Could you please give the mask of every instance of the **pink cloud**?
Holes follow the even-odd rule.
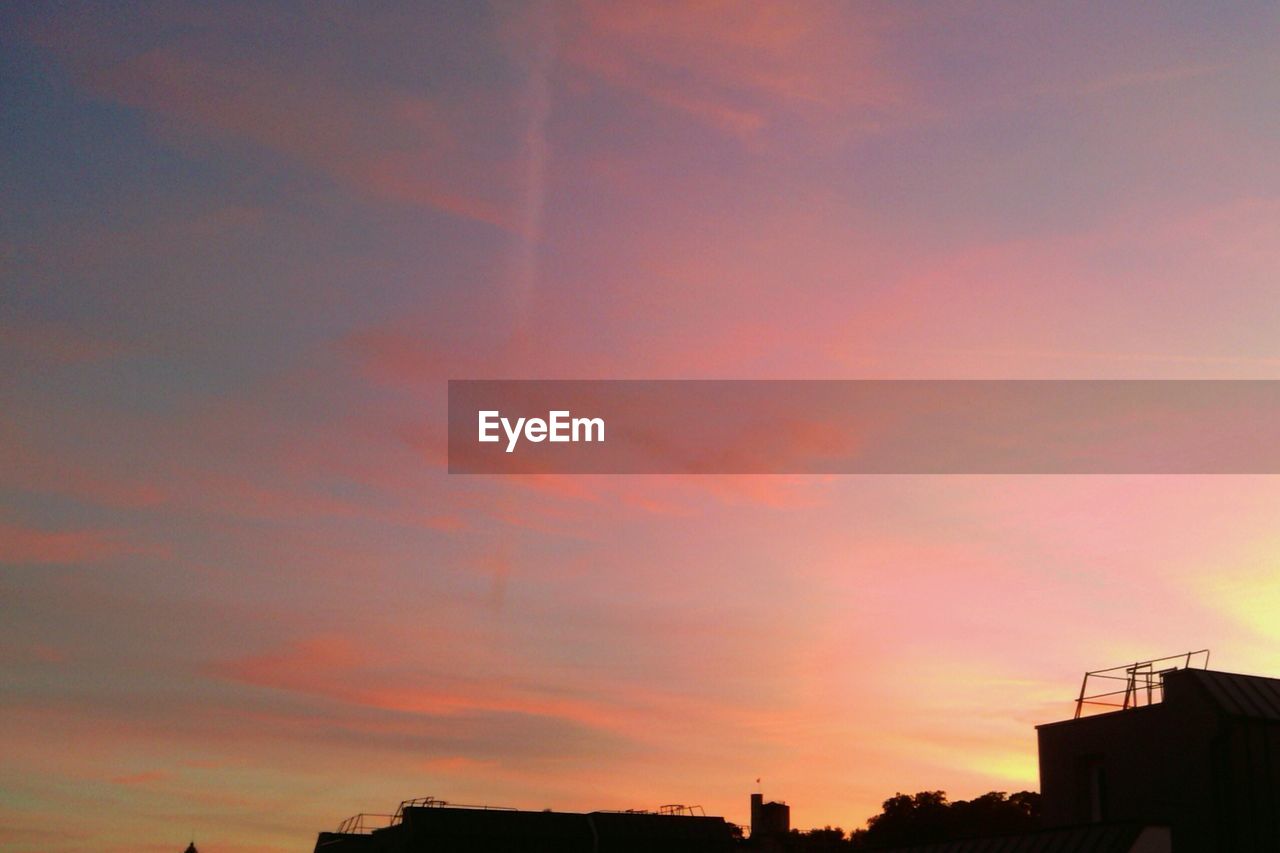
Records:
[[[899,98],[899,90],[876,64],[877,32],[885,23],[865,10],[818,2],[804,5],[764,3],[744,5],[718,2],[649,4],[635,7],[585,1],[569,8],[563,61],[576,72],[738,136],[752,136],[783,115],[819,118],[825,111],[883,107]]]
[[[82,564],[126,554],[138,552],[138,548],[116,533],[100,530],[48,530],[24,525],[0,523],[0,562],[19,564]]]
[[[170,498],[170,491],[156,481],[133,470],[118,470],[116,465],[104,465],[101,460],[86,461],[53,447],[49,438],[0,415],[0,482],[9,487],[38,493],[63,495],[102,506],[123,509],[142,509],[160,506]]]
[[[137,108],[160,120],[170,142],[180,142],[197,132],[251,143],[293,159],[349,187],[385,201],[426,206],[509,230],[517,230],[512,208],[513,162],[491,163],[479,168],[465,155],[459,135],[466,118],[430,97],[388,87],[366,89],[352,88],[324,70],[321,56],[305,66],[285,66],[266,56],[253,59],[231,55],[205,30],[203,36],[192,36],[123,58],[102,56],[84,48],[88,33],[66,26],[41,33],[39,38],[66,58],[85,87],[98,96]]]

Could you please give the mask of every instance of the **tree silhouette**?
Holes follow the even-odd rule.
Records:
[[[980,836],[1017,833],[1039,828],[1040,794],[1023,790],[1008,796],[1003,792],[990,792],[971,800],[949,801],[944,791],[925,791],[912,795],[897,794],[883,803],[881,814],[869,818],[867,829],[854,831],[850,839],[850,848],[856,850],[872,850]]]
[[[865,829],[854,830],[848,837],[838,826],[806,831],[793,830],[785,836],[768,838],[762,844],[749,839],[743,843],[747,848],[800,853],[848,853],[852,851],[871,851],[973,837],[1014,834],[1039,828],[1040,794],[1026,790],[1009,795],[1002,792],[989,792],[971,800],[949,801],[944,791],[924,791],[912,795],[898,794],[883,802],[881,813],[870,818]]]

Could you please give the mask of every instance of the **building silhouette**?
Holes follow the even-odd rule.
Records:
[[[1117,682],[1120,709],[1090,717],[1083,713],[1098,700],[1086,691],[1094,672],[1086,677],[1075,719],[1038,726],[1043,819],[1047,826],[1118,821],[1137,821],[1170,827],[1174,853],[1280,851],[1280,679],[1209,670],[1191,666],[1160,669],[1161,661],[1125,666],[1123,675],[1106,675]]]
[[[786,803],[775,801],[765,802],[762,793],[751,793],[750,802],[750,836],[753,841],[784,836],[790,832],[790,808]]]
[[[650,853],[658,850],[679,853],[727,853],[735,848],[734,828],[722,818],[702,815],[699,807],[665,806],[654,812],[646,811],[573,813],[455,805],[431,797],[403,802],[393,815],[358,815],[343,822],[337,831],[319,833],[314,853],[499,853]]]
[[[1018,835],[948,841],[897,849],[902,853],[1034,853],[1038,851],[1095,851],[1109,853],[1273,853],[1280,850],[1280,679],[1209,670],[1207,649],[1182,655],[1085,673],[1073,718],[1037,726],[1041,790],[1041,830]]]

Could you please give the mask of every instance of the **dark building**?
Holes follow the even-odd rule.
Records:
[[[1083,826],[1067,827],[1010,835],[952,841],[896,849],[891,853],[1170,853],[1169,828],[1138,825],[1094,824]]]
[[[358,815],[343,822],[337,831],[319,833],[314,853],[499,853],[651,853],[656,850],[677,853],[725,853],[734,849],[735,835],[724,818],[701,815],[696,807],[664,806],[657,812],[608,812],[572,813],[461,806],[427,798],[403,802],[394,816]]]
[[[900,853],[1031,853],[1035,851],[1122,851],[1133,853],[1275,853],[1280,850],[1280,679],[1209,670],[1207,650],[1086,673],[1072,719],[1038,726],[1042,830],[1019,835],[948,841],[901,849]]]
[[[1156,661],[1086,675],[1075,719],[1038,726],[1043,817],[1046,827],[1125,820],[1171,827],[1173,853],[1248,853],[1280,850],[1280,679],[1193,668],[1159,669]],[[1089,677],[1114,679],[1116,690],[1088,696]],[[1083,712],[1095,704],[1119,706],[1114,712],[1084,717]],[[1113,702],[1098,702],[1098,696],[1114,698]]]
[[[774,801],[764,802],[762,793],[753,793],[750,798],[751,814],[750,838],[757,840],[788,835],[790,829],[790,809],[786,803]]]

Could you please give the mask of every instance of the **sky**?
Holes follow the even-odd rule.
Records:
[[[555,1],[493,4],[5,4],[0,29],[0,732],[0,850],[179,851],[193,836],[203,851],[298,851],[352,812],[387,812],[408,796],[570,811],[694,803],[742,823],[758,777],[767,797],[789,801],[795,826],[859,826],[894,792],[945,789],[953,798],[1036,787],[1035,724],[1068,717],[1083,670],[1209,647],[1215,668],[1280,676],[1280,481],[1264,476],[465,477],[444,470],[447,378],[1247,378],[1280,379],[1280,9],[1273,4],[769,3],[625,4]]]

